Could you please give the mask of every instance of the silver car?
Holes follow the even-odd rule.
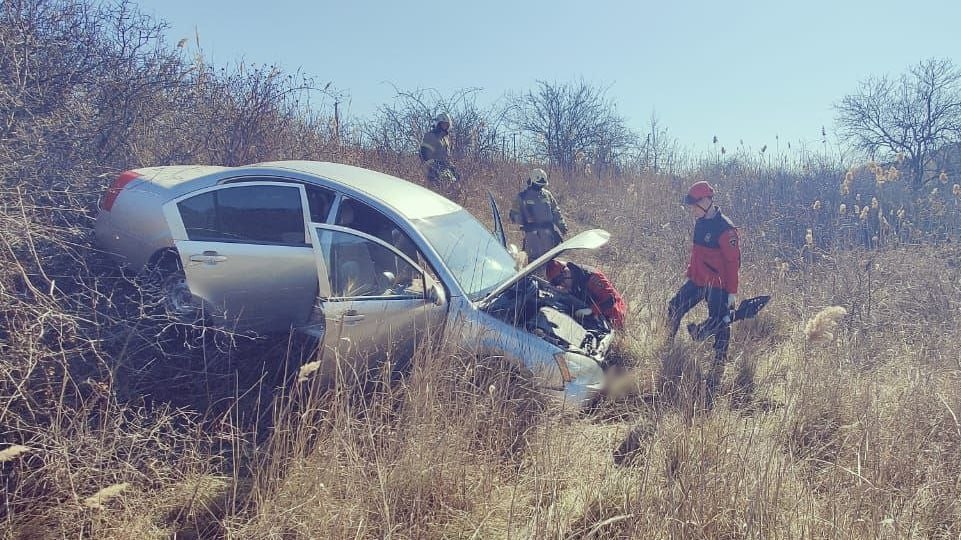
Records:
[[[168,316],[185,323],[199,320],[240,331],[263,333],[296,329],[318,338],[325,358],[349,359],[358,363],[382,357],[387,350],[409,354],[421,339],[441,340],[468,348],[477,355],[505,357],[524,369],[540,388],[576,404],[587,404],[604,389],[604,359],[614,335],[604,320],[581,324],[570,317],[570,301],[532,273],[560,253],[576,249],[595,249],[606,243],[610,235],[604,230],[585,230],[518,271],[492,198],[494,232],[489,231],[465,209],[428,189],[386,174],[347,165],[304,161],[283,161],[239,167],[175,166],[143,168],[122,173],[102,197],[96,228],[97,244],[134,272],[155,277]]]

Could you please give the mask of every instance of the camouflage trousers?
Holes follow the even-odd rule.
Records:
[[[531,262],[559,244],[561,240],[560,236],[552,227],[540,227],[528,229],[524,233],[523,250],[527,253],[529,262]]]
[[[439,184],[452,184],[458,181],[458,176],[454,167],[448,163],[438,163],[428,167],[426,174],[428,182]]]

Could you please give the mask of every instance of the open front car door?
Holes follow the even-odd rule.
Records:
[[[408,254],[382,239],[350,228],[314,223],[311,227],[311,234],[320,273],[321,295],[317,307],[321,313],[315,314],[315,320],[323,320],[322,354],[328,369],[345,367],[360,372],[375,368],[387,362],[397,365],[406,363],[419,343],[441,329],[447,314],[446,292],[417,259],[417,253]]]

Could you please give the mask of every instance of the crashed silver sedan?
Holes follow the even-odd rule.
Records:
[[[583,406],[604,390],[604,361],[614,333],[604,321],[586,326],[572,318],[569,300],[532,273],[559,254],[575,249],[595,249],[606,243],[610,234],[599,229],[582,232],[519,270],[507,244],[496,205],[490,198],[495,230],[489,231],[465,209],[428,189],[386,174],[342,164],[286,160],[240,167],[170,166],[137,169],[122,173],[104,194],[96,224],[96,243],[130,270],[154,278],[167,316],[181,322],[202,321],[238,331],[264,333],[296,329],[319,339],[325,359],[344,359],[361,364],[395,350],[408,354],[421,340],[439,338],[481,355],[505,357],[527,372],[541,389]]]

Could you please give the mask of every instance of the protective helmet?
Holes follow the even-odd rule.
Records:
[[[549,282],[555,285],[555,280],[560,276],[564,269],[565,265],[564,261],[553,259],[547,263],[545,269],[546,276]]]
[[[682,199],[682,203],[689,205],[694,204],[701,199],[706,198],[713,198],[714,194],[714,189],[707,181],[699,181],[691,185],[685,197]]]
[[[447,123],[449,127],[453,125],[451,116],[447,112],[443,112],[438,114],[434,117],[433,122],[435,126],[441,123]]]
[[[547,173],[543,169],[537,168],[531,171],[528,176],[527,181],[527,186],[533,186],[542,188],[548,185]]]

